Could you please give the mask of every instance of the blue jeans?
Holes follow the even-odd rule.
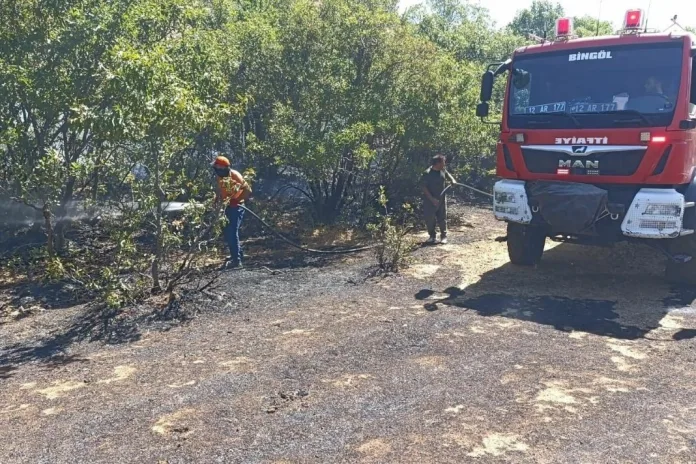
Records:
[[[230,261],[237,263],[241,263],[243,258],[243,253],[240,242],[239,235],[239,231],[244,215],[244,209],[240,206],[228,206],[225,210],[225,214],[227,218],[228,222],[224,230],[224,238],[228,245],[230,252]]]

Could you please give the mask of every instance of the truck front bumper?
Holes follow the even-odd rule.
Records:
[[[623,234],[630,237],[654,239],[669,238],[674,238],[685,235],[693,234],[693,230],[684,229],[683,224],[685,209],[687,205],[682,194],[673,189],[647,188],[642,188],[635,196],[623,220],[621,227]]]
[[[531,223],[533,217],[525,187],[525,182],[516,180],[499,180],[494,187],[494,214],[497,219],[525,224]]]
[[[686,202],[682,193],[670,188],[642,188],[635,195],[625,213],[621,215],[611,214],[607,211],[599,211],[595,218],[596,222],[602,219],[617,221],[621,220],[621,233],[627,237],[647,239],[667,239],[692,234],[695,230],[683,228],[685,209],[695,205]],[[525,181],[504,179],[499,181],[495,184],[493,206],[496,219],[524,224],[529,224],[538,219],[541,223],[547,223],[538,207],[530,207],[530,197]],[[552,228],[560,233],[564,233],[563,224],[552,224]]]

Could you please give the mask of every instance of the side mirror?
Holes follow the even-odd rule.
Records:
[[[519,90],[526,88],[529,84],[531,79],[529,73],[523,70],[519,69],[514,69],[513,72],[512,82],[515,87]]]
[[[681,130],[691,130],[696,129],[696,120],[692,119],[687,119],[689,120],[681,120],[679,126]]]
[[[493,91],[494,75],[493,71],[486,71],[482,77],[480,99],[483,102],[487,102],[491,100]]]
[[[476,116],[482,119],[485,119],[489,114],[489,104],[486,102],[482,102],[477,105],[476,110]]]

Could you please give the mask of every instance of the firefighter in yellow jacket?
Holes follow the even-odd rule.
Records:
[[[250,187],[244,178],[238,171],[231,169],[229,160],[223,156],[218,156],[215,160],[212,165],[216,175],[217,185],[216,202],[222,201],[226,205],[225,214],[228,222],[224,230],[224,238],[228,245],[230,252],[230,256],[226,261],[224,268],[240,268],[242,265],[243,253],[239,237],[239,231],[244,215],[244,210],[241,206],[250,195],[252,191]]]

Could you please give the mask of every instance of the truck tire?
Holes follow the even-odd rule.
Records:
[[[544,249],[546,235],[542,229],[538,227],[513,223],[507,223],[507,244],[510,261],[514,264],[519,265],[530,266],[538,264],[541,259]]]
[[[671,260],[667,260],[665,271],[666,279],[671,283],[679,284],[696,285],[696,237],[692,235],[675,239],[671,241],[667,248],[671,254],[675,255],[680,254],[688,255],[693,258],[685,263],[678,263]]]

